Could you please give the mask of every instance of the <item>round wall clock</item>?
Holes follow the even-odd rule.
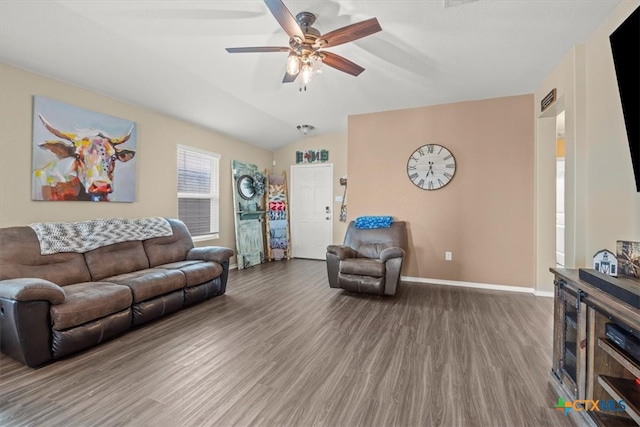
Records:
[[[427,144],[415,150],[408,159],[407,166],[407,174],[412,183],[423,190],[437,190],[447,185],[454,178],[456,167],[456,163],[453,155],[446,147],[436,144]]]

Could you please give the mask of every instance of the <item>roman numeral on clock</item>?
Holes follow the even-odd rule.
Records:
[[[419,174],[418,173],[414,173],[409,176],[409,177],[412,181],[416,181],[414,180],[419,177]]]

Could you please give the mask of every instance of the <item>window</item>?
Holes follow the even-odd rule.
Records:
[[[219,238],[219,163],[220,155],[190,147],[178,145],[178,218],[185,223],[195,241]]]

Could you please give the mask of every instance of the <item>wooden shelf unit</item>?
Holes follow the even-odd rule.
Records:
[[[266,259],[270,261],[274,260],[291,259],[291,241],[290,236],[288,194],[286,172],[282,171],[282,175],[270,174],[265,169],[265,174],[267,178],[266,189],[264,198],[266,209],[265,216],[266,220],[265,225],[266,252],[267,254]],[[272,228],[272,221],[287,222],[284,231],[286,233],[277,240],[271,236]],[[272,209],[272,203],[280,204],[281,209]],[[279,214],[277,220],[271,218],[274,212]],[[275,256],[279,249],[282,256]],[[282,242],[285,243],[283,248]]]
[[[640,376],[640,362],[618,346],[606,336],[606,325],[613,322],[627,331],[640,332],[640,310],[583,280],[578,277],[578,270],[551,269],[555,276],[554,349],[551,383],[560,396],[567,401],[579,400],[599,401],[599,411],[591,410],[573,411],[569,412],[579,424],[595,426],[640,426],[640,385],[635,382]]]

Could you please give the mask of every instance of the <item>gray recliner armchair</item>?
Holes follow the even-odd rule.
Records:
[[[389,228],[362,229],[355,228],[355,222],[351,220],[346,233],[343,245],[328,245],[326,255],[328,276],[330,287],[344,289],[348,291],[366,293],[378,295],[394,295],[399,285],[406,244],[406,227],[404,221],[393,222]]]

